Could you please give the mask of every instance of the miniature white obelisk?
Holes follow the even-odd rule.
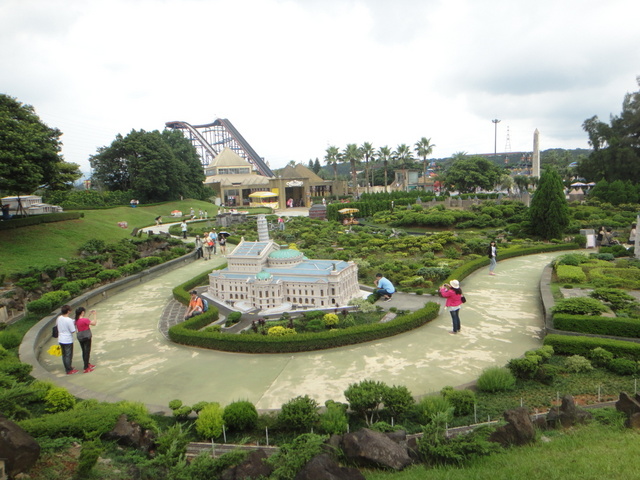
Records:
[[[540,176],[540,161],[539,138],[539,132],[537,128],[534,133],[533,148],[532,165],[532,169],[531,176],[539,178]]]

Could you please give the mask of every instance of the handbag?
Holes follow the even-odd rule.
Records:
[[[463,294],[461,297],[461,301],[462,303],[466,303],[466,301],[467,301],[465,296]]]
[[[82,340],[91,339],[92,338],[92,334],[90,329],[86,329],[88,330],[78,331],[77,334],[77,338],[80,342]]]

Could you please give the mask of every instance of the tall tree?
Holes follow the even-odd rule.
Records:
[[[565,197],[564,188],[560,175],[552,168],[547,168],[543,172],[540,178],[539,184],[533,196],[529,210],[528,209],[531,233],[548,240],[560,237],[569,223],[569,208]]]
[[[49,127],[41,121],[32,106],[22,104],[17,99],[0,93],[0,191],[4,194],[29,194],[38,188],[64,189],[72,186],[75,181],[82,176],[77,164],[65,162],[60,154],[62,131]]]
[[[320,164],[319,159],[320,158],[316,157],[313,167],[313,169],[314,173],[318,174],[322,168]]]
[[[413,160],[411,153],[410,147],[405,144],[400,144],[392,154],[395,162],[402,172],[403,179],[402,180],[403,186],[403,190],[407,192],[408,186],[407,169]]]
[[[343,155],[344,159],[350,163],[351,172],[353,187],[355,192],[355,196],[358,197],[359,195],[359,191],[357,179],[357,173],[356,166],[361,162],[362,155],[360,150],[356,144],[347,144],[344,150]]]
[[[374,155],[374,148],[370,142],[364,142],[362,146],[360,147],[360,151],[362,156],[365,160],[365,182],[366,192],[369,193],[369,185],[374,183],[371,181],[370,183],[369,167],[370,169],[369,161]]]
[[[596,115],[588,119],[583,123],[583,128],[587,133],[593,150],[589,157],[578,164],[578,174],[589,181],[605,179],[610,182],[617,180],[629,180],[635,183],[640,183],[640,91],[626,94],[623,102],[622,111],[619,116],[612,116],[609,125],[599,120]],[[640,87],[640,75],[637,80]]]
[[[188,140],[177,131],[166,131],[161,133],[156,130],[151,132],[133,130],[125,137],[119,134],[109,147],[102,147],[89,159],[93,170],[93,181],[109,190],[132,190],[137,197],[144,201],[164,201],[177,199],[181,196],[186,197],[205,198],[206,192],[202,183],[205,177],[195,149]]]
[[[427,165],[427,158],[432,152],[435,145],[431,143],[431,138],[422,137],[415,145],[415,151],[417,155],[423,159],[423,179],[424,185],[423,187],[426,191]]]
[[[324,160],[326,164],[332,166],[334,174],[334,188],[337,183],[337,163],[340,157],[340,152],[337,146],[330,146],[326,148]],[[338,195],[336,189],[335,195],[337,200]]]
[[[388,185],[388,173],[387,171],[388,167],[388,163],[391,158],[392,153],[390,148],[388,146],[384,146],[379,148],[377,152],[377,159],[383,162],[384,172],[384,182],[385,192],[387,191]]]
[[[478,188],[488,190],[492,190],[499,181],[502,174],[503,170],[490,161],[480,156],[469,156],[453,161],[439,177],[441,181],[447,190],[457,190],[462,193],[473,193]]]

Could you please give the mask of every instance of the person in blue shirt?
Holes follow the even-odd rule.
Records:
[[[377,292],[380,296],[384,298],[384,301],[390,301],[392,295],[395,291],[395,288],[391,282],[387,279],[380,273],[376,273],[376,278],[374,282],[377,288]]]

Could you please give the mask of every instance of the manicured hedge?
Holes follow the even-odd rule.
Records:
[[[544,340],[544,345],[551,345],[554,349],[554,353],[565,355],[580,355],[588,358],[591,350],[600,347],[613,353],[618,357],[625,357],[636,360],[640,360],[640,343],[629,342],[621,340],[593,337],[573,336],[557,334],[548,334]]]
[[[419,327],[429,322],[438,316],[440,308],[439,304],[429,301],[423,308],[414,312],[397,317],[390,322],[356,326],[339,330],[330,330],[318,333],[304,333],[291,336],[279,337],[256,335],[242,335],[199,331],[193,330],[204,327],[200,318],[204,314],[169,328],[169,336],[172,341],[182,344],[225,351],[251,353],[288,353],[326,349],[372,341],[406,332]]]
[[[572,250],[579,249],[578,245],[574,243],[568,244],[547,244],[524,247],[512,247],[499,250],[499,260],[503,260],[520,256],[557,251]],[[453,271],[447,280],[456,279],[461,280],[480,268],[489,265],[490,261],[488,256],[483,257],[467,262]]]
[[[558,314],[553,316],[554,328],[566,331],[603,335],[608,335],[632,338],[640,338],[640,319],[621,317],[614,317],[616,318],[597,316],[581,315]]]
[[[8,221],[4,221],[0,222],[0,230],[6,230],[47,223],[79,219],[84,215],[80,212],[62,212],[60,213],[54,213],[38,215],[33,215],[22,218],[15,218]]]

